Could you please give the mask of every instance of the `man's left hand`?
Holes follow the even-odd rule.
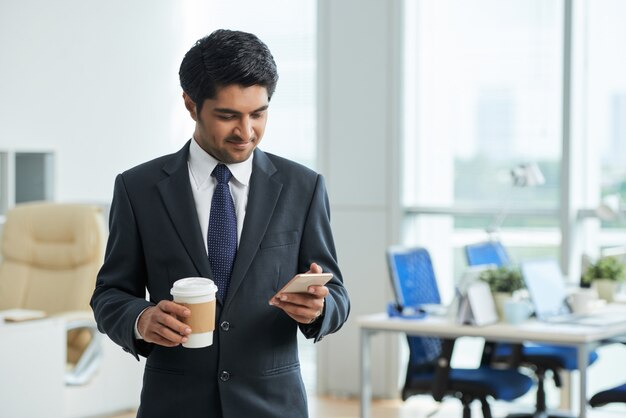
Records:
[[[309,286],[308,293],[282,293],[271,299],[270,304],[279,308],[296,321],[303,324],[311,324],[323,313],[324,307],[324,299],[329,293],[327,286]],[[307,273],[322,273],[322,268],[315,263],[312,263]]]

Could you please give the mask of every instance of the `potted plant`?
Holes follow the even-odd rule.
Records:
[[[618,284],[626,280],[626,266],[615,257],[606,256],[608,257],[601,257],[597,260],[589,265],[584,272],[582,278],[582,283],[588,285],[593,285],[596,289],[600,298],[608,302],[612,302]]]
[[[493,295],[497,313],[502,320],[504,316],[503,308],[506,301],[511,299],[514,292],[524,288],[524,283],[520,272],[517,268],[502,266],[502,267],[490,269],[481,272],[478,278],[488,284]]]

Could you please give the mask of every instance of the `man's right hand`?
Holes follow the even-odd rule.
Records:
[[[182,305],[177,304],[171,301],[162,300],[155,306],[148,308],[140,315],[137,326],[138,330],[142,337],[147,342],[168,347],[173,347],[178,345],[187,341],[187,337],[191,332],[190,327],[176,318],[179,317],[188,317],[190,313],[189,309]]]

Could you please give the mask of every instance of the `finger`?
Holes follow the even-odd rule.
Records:
[[[320,294],[302,293],[286,293],[279,295],[279,301],[283,303],[291,303],[297,305],[304,306],[316,309],[324,305],[325,300],[325,296],[328,295],[328,289],[323,286],[313,286],[316,287],[322,287],[325,289],[316,289],[315,291]]]
[[[175,346],[186,341],[186,337],[191,331],[190,327],[177,319],[171,314],[161,310],[162,306],[158,306],[149,308],[140,316],[138,326],[140,333],[145,341],[170,347]],[[165,308],[168,309],[167,305]]]
[[[323,312],[324,306],[323,302],[319,304],[316,299],[316,304],[312,306],[306,306],[295,304],[285,301],[286,302],[278,301],[273,305],[283,310],[286,314],[297,322],[304,324],[312,324]]]
[[[174,346],[179,344],[178,342],[170,340],[162,335],[164,332],[165,327],[162,326],[156,323],[152,323],[145,331],[143,337],[146,342],[153,343],[169,347]]]
[[[314,307],[318,299],[314,296],[306,293],[285,293],[278,296],[281,303],[290,304],[307,307]]]
[[[316,263],[311,263],[309,270],[308,269],[307,273],[322,273],[323,271],[322,267],[320,266]]]
[[[182,334],[166,325],[163,325],[155,316],[151,322],[144,337],[145,341],[152,342],[151,340],[158,341],[162,343],[165,341],[168,346],[177,345],[187,341],[187,333]],[[168,314],[161,314],[161,318],[173,318]]]
[[[305,322],[311,321],[309,320],[320,315],[323,309],[323,305],[317,305],[311,306],[299,305],[291,303],[284,303],[279,307],[288,314],[293,317],[307,318]]]
[[[275,296],[270,299],[269,304],[275,306],[280,306],[280,302],[279,296]]]
[[[189,309],[186,306],[178,304],[172,301],[162,300],[156,305],[161,311],[181,317],[188,317],[191,313]]]
[[[192,331],[188,324],[186,324],[174,317],[169,314],[161,314],[157,319],[159,324],[168,328],[181,335],[189,335]]]
[[[167,347],[174,347],[180,344],[179,342],[174,342],[167,339],[157,333],[151,333],[150,338],[146,338],[145,341],[155,344]]]
[[[318,298],[322,298],[326,297],[329,293],[328,287],[324,286],[313,285],[308,287],[308,291],[310,295],[314,295]]]
[[[174,345],[177,345],[187,341],[187,337],[178,333],[167,327],[161,326],[155,330],[156,335],[161,337]]]

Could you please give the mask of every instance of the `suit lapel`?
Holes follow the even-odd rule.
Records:
[[[208,260],[199,224],[189,178],[188,166],[189,142],[167,162],[163,169],[169,176],[158,183],[158,187],[166,209],[177,232],[187,252],[200,275],[204,277],[213,277]]]
[[[261,241],[266,231],[282,188],[282,184],[270,177],[277,171],[267,156],[257,148],[254,155],[253,165],[245,217],[241,238],[231,277],[226,304],[232,299],[240,286],[257,251]]]

